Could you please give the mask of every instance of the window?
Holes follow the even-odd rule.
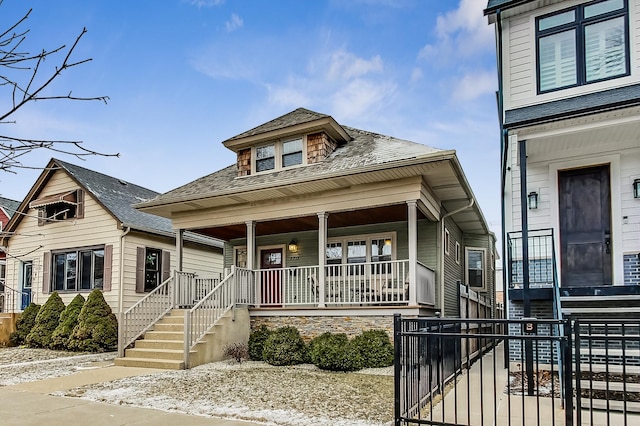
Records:
[[[161,282],[162,270],[161,266],[162,258],[162,249],[146,248],[145,255],[145,267],[144,272],[145,276],[144,287],[144,292],[149,292],[158,286]]]
[[[360,275],[365,273],[365,265],[357,265],[359,264],[372,263],[370,271],[374,274],[383,274],[389,272],[392,266],[385,262],[393,261],[395,256],[394,247],[395,234],[388,234],[386,235],[369,235],[333,238],[328,241],[326,249],[326,263],[328,266],[335,265],[348,264],[347,274],[352,275]],[[336,266],[328,271],[330,275],[341,275],[340,268]],[[346,251],[342,249],[346,247]]]
[[[485,253],[485,249],[466,248],[466,278],[467,284],[471,287],[480,288],[484,288]]]
[[[443,245],[445,254],[448,255],[450,254],[449,246],[450,242],[450,232],[445,228],[443,240]]]
[[[456,242],[455,247],[455,260],[457,264],[460,264],[461,256],[461,247],[459,242]]]
[[[304,138],[300,137],[295,139],[275,142],[270,144],[261,146],[254,148],[255,160],[255,171],[256,173],[274,170],[278,170],[289,167],[304,164]]]
[[[72,291],[89,290],[97,288],[103,289],[104,273],[104,265],[105,251],[103,247],[100,248],[86,249],[63,252],[53,252],[53,280],[52,287],[54,291]]]
[[[76,219],[84,217],[84,190],[78,189],[61,193],[45,196],[29,202],[29,207],[38,210],[38,225],[42,225],[49,223],[63,221],[69,219]]]
[[[627,0],[604,0],[583,5],[556,13],[536,18],[537,66],[538,93],[542,93],[563,88],[572,87],[622,76],[629,75],[630,69],[629,62]]]
[[[6,261],[4,260],[0,260],[0,293],[4,293],[5,289],[6,268]],[[0,308],[4,308],[3,307],[0,303]]]
[[[247,269],[247,250],[246,246],[242,246],[240,247],[236,247],[234,248],[235,258],[234,264],[236,267],[243,268]]]

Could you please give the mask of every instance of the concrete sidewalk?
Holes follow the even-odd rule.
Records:
[[[94,363],[94,368],[80,371],[68,376],[8,386],[0,387],[0,422],[3,426],[24,425],[66,425],[71,424],[96,426],[109,425],[180,425],[188,426],[197,425],[220,426],[255,426],[259,423],[220,419],[167,412],[158,410],[98,403],[77,398],[61,397],[48,395],[52,392],[66,390],[85,385],[105,382],[127,377],[157,373],[165,370],[114,366],[110,360],[102,363]]]

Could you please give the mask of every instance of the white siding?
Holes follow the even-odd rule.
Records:
[[[623,241],[623,252],[627,254],[635,254],[640,252],[640,199],[634,199],[633,196],[632,186],[634,179],[640,179],[640,149],[625,151],[621,158],[621,172],[620,181],[621,195],[621,210],[623,219],[622,223]]]

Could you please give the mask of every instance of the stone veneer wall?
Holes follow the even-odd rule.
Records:
[[[319,335],[326,332],[339,333],[344,333],[351,338],[360,334],[364,331],[372,329],[384,329],[393,342],[393,316],[270,316],[266,317],[251,317],[251,331],[265,324],[270,329],[274,329],[285,326],[292,326],[298,329],[303,339],[307,342]]]
[[[624,272],[624,285],[640,285],[640,257],[636,254],[628,254],[624,256],[623,264]]]
[[[238,151],[237,158],[237,162],[238,176],[246,176],[251,174],[251,150],[252,149],[249,148]]]
[[[318,133],[307,135],[307,163],[310,164],[316,163],[322,161],[330,155],[337,147],[337,143],[328,137],[327,133],[321,132]]]

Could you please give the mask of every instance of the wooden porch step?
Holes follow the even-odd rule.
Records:
[[[115,358],[114,363],[115,365],[120,366],[134,367],[151,368],[174,370],[181,370],[185,369],[184,361],[180,360],[157,359],[145,358],[126,358]]]
[[[125,349],[125,358],[153,359],[164,360],[180,360],[184,358],[184,353],[182,350],[164,349],[143,348],[139,348]]]
[[[158,340],[150,339],[142,339],[135,342],[135,349],[162,349],[179,350],[183,350],[184,346],[184,340],[168,340],[156,339]]]

